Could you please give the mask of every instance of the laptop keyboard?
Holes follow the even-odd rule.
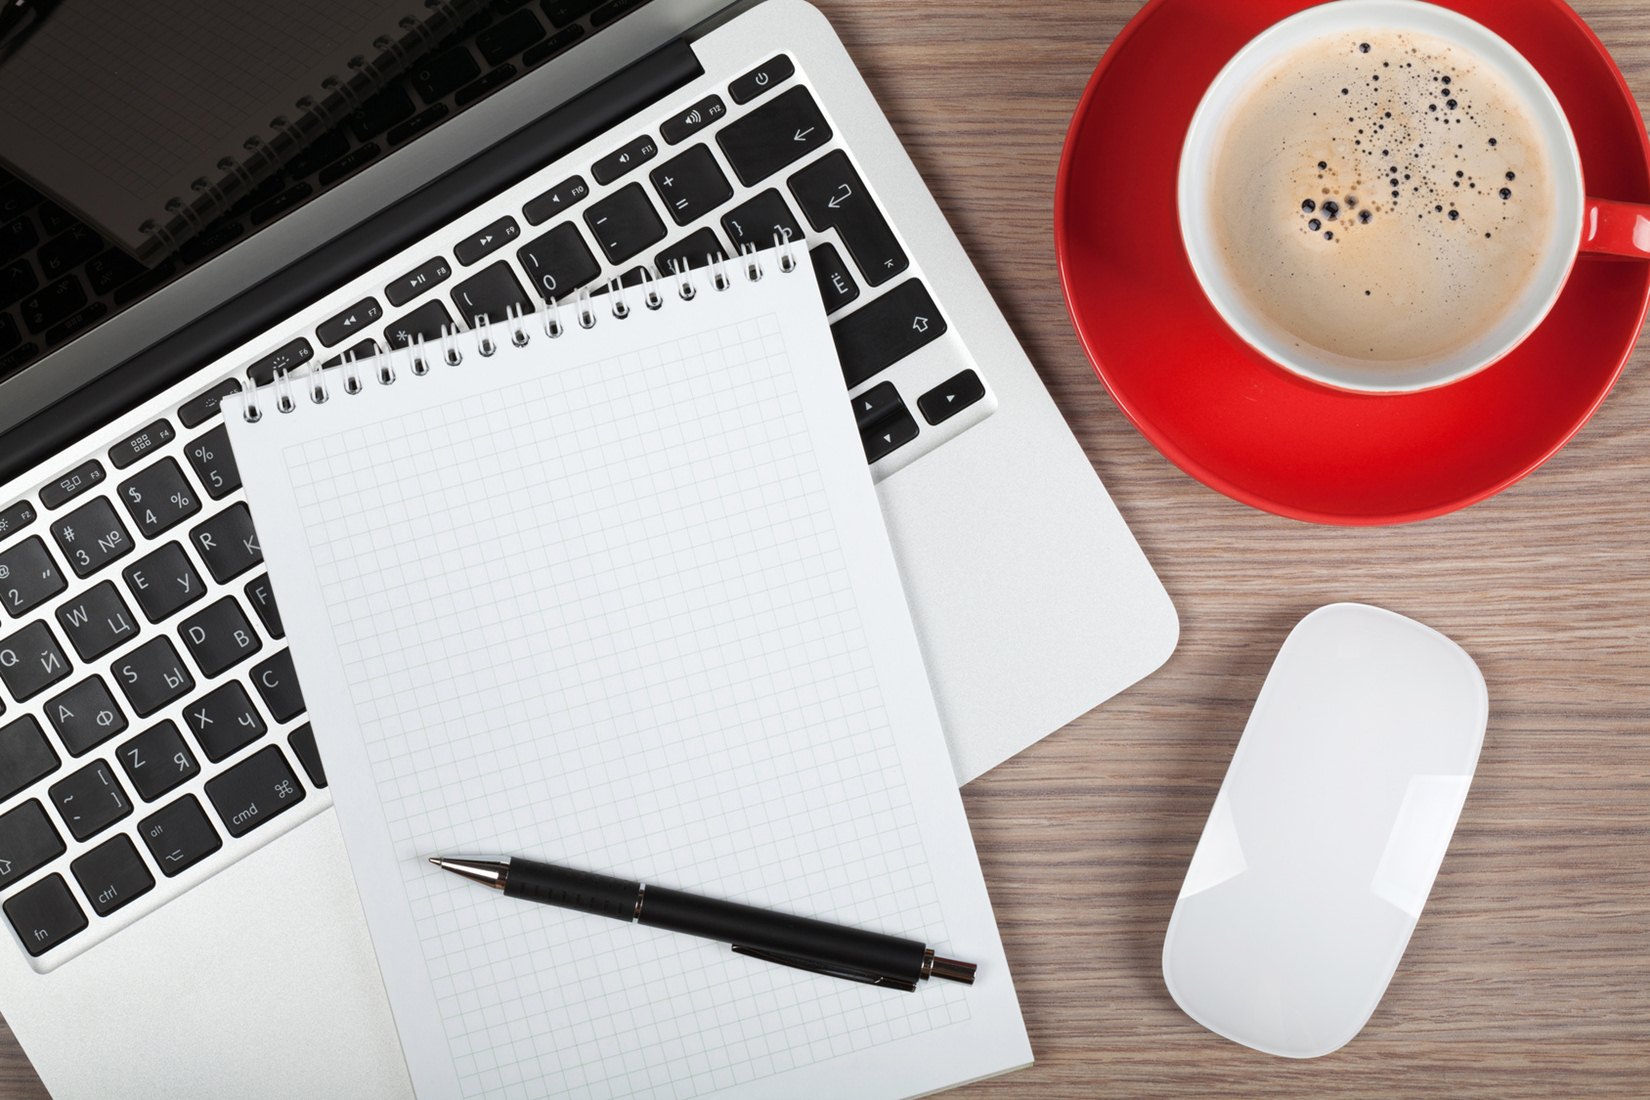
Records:
[[[272,349],[125,438],[107,440],[93,457],[64,456],[71,472],[0,512],[0,906],[25,952],[47,967],[117,930],[162,897],[171,878],[190,886],[282,830],[270,826],[324,808],[326,780],[253,523],[218,405],[226,394],[290,371],[296,379],[346,357],[360,359],[567,299],[719,262],[787,240],[810,249],[868,463],[911,457],[978,422],[987,386],[972,369],[933,386],[932,367],[907,375],[893,369],[949,330],[940,307],[792,59],[781,54],[641,134],[614,131],[612,145],[578,171],[460,236],[432,233],[426,255],[406,254],[381,279],[302,332],[272,333]]]

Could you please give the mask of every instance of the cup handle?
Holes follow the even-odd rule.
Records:
[[[1588,198],[1586,202],[1581,251],[1589,254],[1639,259],[1650,259],[1650,206]]]

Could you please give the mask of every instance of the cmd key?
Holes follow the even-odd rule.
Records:
[[[306,793],[277,746],[269,745],[205,784],[206,792],[230,836],[242,836],[301,802]]]
[[[829,143],[834,133],[807,88],[799,86],[784,92],[762,107],[724,127],[717,135],[717,142],[743,185],[752,186]]]

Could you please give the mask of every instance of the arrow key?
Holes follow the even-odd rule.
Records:
[[[897,409],[903,409],[904,405],[893,383],[885,382],[852,399],[852,403],[857,425],[862,431],[885,417]]]
[[[937,426],[983,398],[986,390],[977,373],[970,369],[961,373],[922,396],[918,401],[919,407],[929,423]]]
[[[860,432],[868,463],[875,463],[916,438],[919,433],[918,424],[902,403],[887,416]]]

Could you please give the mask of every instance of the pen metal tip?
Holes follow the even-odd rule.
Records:
[[[430,863],[442,869],[495,889],[504,890],[509,867],[506,863],[465,859],[452,859],[444,857],[429,857]]]

